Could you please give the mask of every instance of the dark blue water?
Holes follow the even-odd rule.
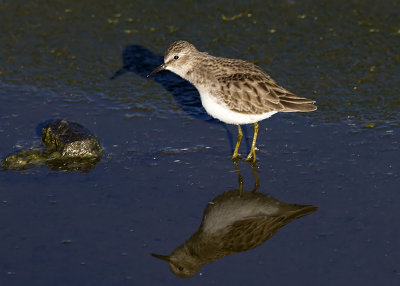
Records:
[[[275,285],[398,285],[400,278],[400,246],[397,222],[399,215],[399,121],[398,117],[400,60],[398,54],[400,39],[397,1],[327,1],[323,4],[318,1],[237,2],[233,5],[223,1],[202,3],[149,1],[104,3],[96,1],[42,2],[5,1],[0,4],[0,128],[0,157],[41,144],[37,129],[46,120],[58,118],[79,122],[98,136],[105,150],[102,160],[90,173],[56,171],[43,167],[20,171],[0,171],[0,285],[187,285],[231,284],[236,285],[270,284]],[[151,252],[168,254],[192,235],[199,227],[205,207],[213,198],[239,186],[234,164],[230,159],[237,129],[211,119],[201,107],[196,89],[167,71],[149,79],[144,76],[160,63],[165,49],[175,39],[186,39],[210,54],[252,60],[269,72],[274,79],[299,95],[316,99],[319,110],[306,114],[278,114],[260,123],[258,161],[259,191],[283,202],[318,205],[319,211],[289,223],[260,247],[223,258],[202,268],[192,279],[184,280],[173,275],[166,262],[150,257]],[[246,190],[253,188],[254,178],[250,164],[239,162]],[[250,126],[245,129],[248,139],[241,144],[241,153],[247,153],[253,130]],[[124,66],[114,79],[109,78]]]

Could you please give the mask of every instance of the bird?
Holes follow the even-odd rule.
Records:
[[[199,229],[184,243],[176,248],[170,255],[163,255],[152,253],[152,256],[168,262],[171,270],[174,274],[182,278],[189,278],[196,274],[204,265],[231,254],[249,250],[259,246],[274,235],[279,229],[293,220],[307,215],[316,211],[319,207],[312,205],[289,204],[277,200],[265,194],[256,191],[259,186],[258,179],[255,174],[255,185],[252,191],[247,191],[243,189],[243,182],[240,172],[237,167],[239,178],[239,188],[228,191],[216,197],[210,202],[206,206]]]
[[[207,113],[213,117],[227,124],[233,124],[238,126],[238,134],[235,148],[232,156],[233,160],[240,158],[239,147],[243,134],[240,124],[254,124],[254,133],[250,151],[245,160],[251,162],[256,162],[256,143],[259,127],[258,122],[267,118],[278,112],[308,112],[316,110],[315,101],[297,95],[277,84],[268,74],[255,64],[244,60],[219,57],[213,56],[205,52],[201,52],[192,44],[186,41],[180,40],[171,43],[165,52],[163,63],[147,75],[147,77],[164,70],[168,70],[178,75],[193,84],[199,92],[202,104]]]

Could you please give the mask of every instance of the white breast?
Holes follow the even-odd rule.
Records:
[[[228,124],[248,124],[258,122],[267,118],[278,112],[277,111],[273,111],[260,114],[248,114],[236,112],[229,109],[226,105],[222,103],[217,101],[208,91],[199,90],[202,104],[205,109],[211,116],[220,120]]]

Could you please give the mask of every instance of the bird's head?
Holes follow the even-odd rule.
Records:
[[[163,70],[169,70],[182,77],[184,77],[188,70],[193,69],[194,62],[189,59],[192,57],[190,56],[199,51],[193,45],[186,41],[174,41],[168,48],[165,53],[164,58],[164,63],[151,72],[147,77],[152,75]]]

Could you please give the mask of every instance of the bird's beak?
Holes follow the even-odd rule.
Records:
[[[146,76],[148,77],[154,74],[166,69],[166,65],[163,63],[150,73]]]
[[[163,260],[170,262],[170,257],[165,255],[161,255],[153,253],[151,253],[152,256],[157,258]]]

